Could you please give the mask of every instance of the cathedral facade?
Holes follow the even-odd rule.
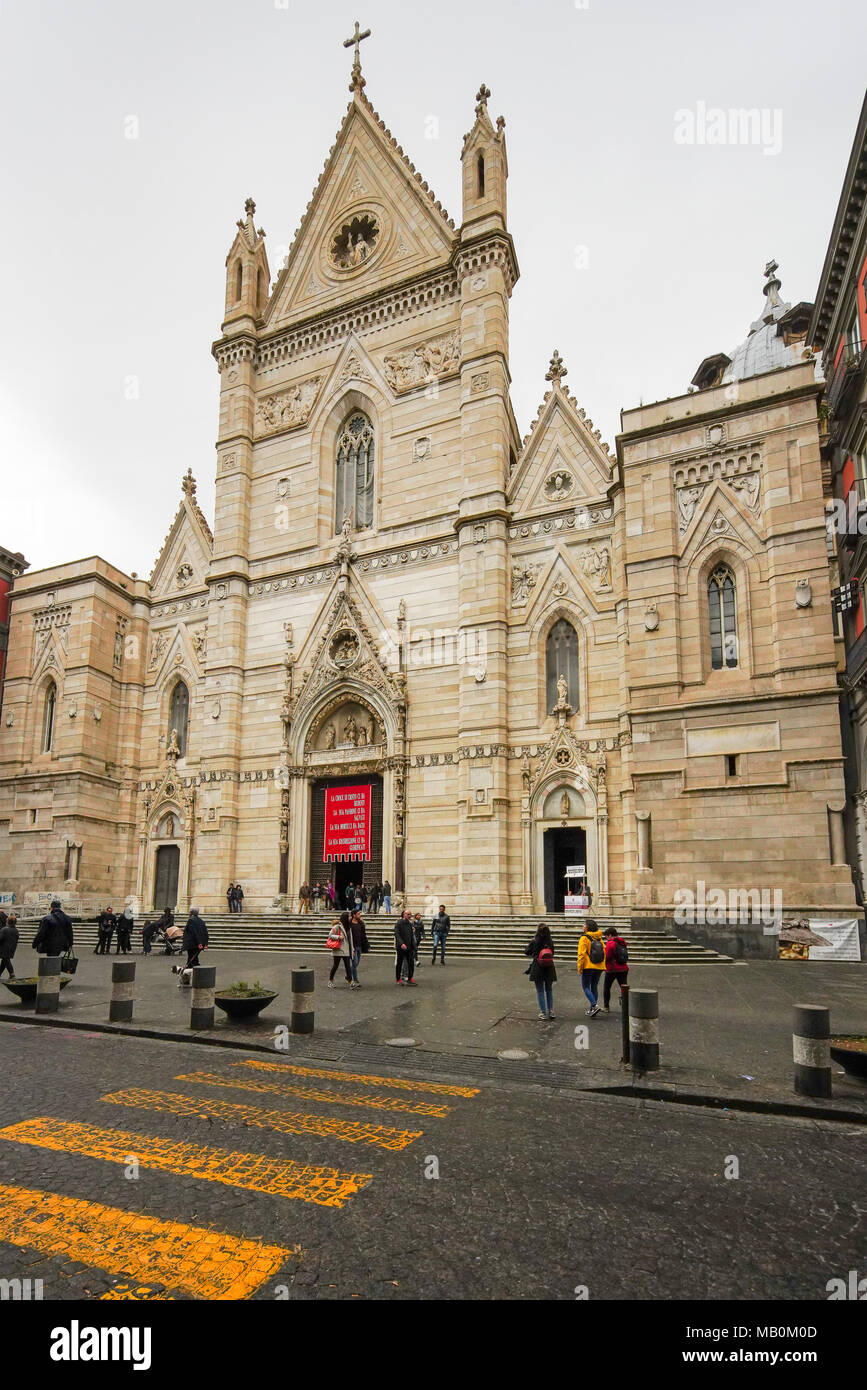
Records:
[[[786,907],[850,911],[854,900],[842,837],[843,779],[819,419],[822,384],[805,341],[805,307],[784,305],[771,264],[761,312],[741,349],[705,358],[687,394],[625,412],[614,453],[566,387],[566,367],[555,351],[538,415],[522,439],[509,400],[509,305],[519,270],[508,226],[505,121],[491,119],[483,86],[462,151],[462,222],[456,227],[373,110],[356,60],[347,115],[275,283],[251,199],[227,257],[225,318],[213,351],[221,382],[213,530],[199,507],[192,475],[149,581],[93,558],[25,574],[15,583],[0,748],[0,891],[62,891],[75,898],[224,909],[227,883],[242,882],[248,908],[294,907],[303,881],[390,879],[397,903],[433,897],[459,912],[560,911],[569,868],[587,878],[599,909],[665,911],[698,881],[721,888],[782,890]],[[361,837],[341,859],[334,807],[360,805]]]

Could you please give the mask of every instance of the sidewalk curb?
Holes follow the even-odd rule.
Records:
[[[634,1083],[577,1087],[576,1094],[595,1095],[651,1100],[721,1110],[867,1125],[867,1111],[834,1109],[820,1102],[812,1106],[797,1102],[752,1099],[745,1097],[727,1097],[696,1092],[678,1092],[673,1084],[662,1082],[657,1086]],[[109,1034],[177,1043],[188,1043],[275,1055],[274,1047],[261,1042],[216,1037],[194,1030],[184,1033],[164,1029],[67,1019],[57,1016],[0,1011],[0,1023],[15,1023]],[[442,1053],[443,1069],[448,1070],[447,1058],[451,1055],[466,1055]],[[309,1041],[310,1035],[290,1034],[302,1041]],[[315,1035],[320,1038],[339,1035],[326,1033]],[[552,1080],[552,1087],[557,1089],[560,1084]],[[510,1082],[516,1079],[510,1074]]]

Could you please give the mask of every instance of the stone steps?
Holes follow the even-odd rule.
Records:
[[[223,951],[274,951],[330,955],[325,945],[331,913],[282,916],[211,914],[206,915],[211,947]],[[559,955],[571,957],[576,951],[581,924],[561,916],[508,918],[453,916],[446,954],[455,959],[514,959],[523,956],[523,950],[540,920],[546,920],[552,929]],[[630,963],[680,964],[729,963],[731,958],[681,939],[661,927],[631,928],[628,917],[597,915],[601,926],[615,925],[629,944]],[[394,951],[393,934],[395,917],[376,916],[364,918],[373,954],[390,954]],[[76,922],[75,929],[76,948],[83,952],[94,948],[98,934],[95,922]],[[31,925],[35,933],[36,920],[19,922],[24,943],[28,944]],[[145,918],[137,918],[133,941],[134,950],[140,950],[140,929]],[[432,950],[429,922],[422,948],[422,957]]]

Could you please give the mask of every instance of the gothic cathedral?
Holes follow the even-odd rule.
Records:
[[[367,100],[357,49],[348,110],[290,250],[274,281],[251,199],[227,257],[225,316],[213,353],[221,382],[214,531],[199,508],[192,474],[149,582],[94,558],[24,575],[15,585],[0,752],[0,890],[76,894],[85,905],[134,898],[143,911],[167,904],[225,910],[226,884],[240,880],[250,909],[294,907],[303,881],[389,879],[397,903],[446,902],[450,911],[507,914],[562,910],[567,868],[586,876],[599,911],[669,912],[678,890],[697,884],[782,890],[787,909],[851,910],[855,902],[842,839],[843,776],[818,406],[823,388],[805,338],[810,306],[783,303],[775,264],[768,265],[762,307],[741,347],[705,358],[686,394],[625,411],[614,454],[565,385],[566,367],[555,350],[540,411],[522,439],[510,404],[509,309],[519,270],[508,222],[505,120],[491,118],[483,85],[462,151],[462,220],[456,227]],[[361,806],[361,838],[337,854],[332,809]]]

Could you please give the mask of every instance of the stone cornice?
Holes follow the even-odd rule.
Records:
[[[460,244],[456,249],[453,259],[458,277],[461,281],[472,274],[482,273],[492,266],[501,270],[504,276],[509,297],[520,275],[512,237],[507,233],[485,235],[476,240]]]

